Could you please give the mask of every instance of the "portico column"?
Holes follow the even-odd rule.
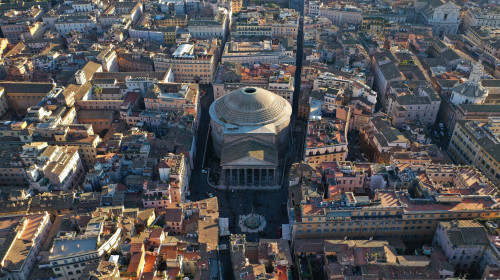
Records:
[[[248,184],[248,170],[246,167],[244,170],[244,179],[245,177],[244,181],[244,185],[247,186]]]
[[[249,184],[252,186],[254,183],[254,177],[253,179],[254,173],[254,169],[252,168],[248,171],[250,171],[251,176]]]
[[[273,169],[269,169],[269,175],[270,173],[269,178],[269,185],[271,186],[273,185],[274,177],[274,173]]]
[[[231,169],[233,168],[229,169],[229,185],[232,185],[233,181],[233,169]]]
[[[236,174],[235,174],[236,172],[235,171],[237,170],[231,169],[231,185],[233,186],[237,185],[235,184],[236,182]]]
[[[261,169],[260,172],[261,176],[261,180],[260,184],[263,186],[265,183],[265,169]]]
[[[257,185],[262,186],[262,168],[259,168],[259,184]]]
[[[235,185],[240,186],[241,182],[240,184],[241,180],[240,182],[240,175],[241,171],[238,167],[237,172],[237,184]]]
[[[266,186],[268,184],[269,180],[269,172],[267,168],[266,168],[262,170],[263,172],[263,184],[261,185]]]
[[[254,186],[254,178],[255,180],[254,175],[255,175],[254,172],[255,174],[253,167],[251,170],[250,168],[251,178],[250,185],[253,186]]]

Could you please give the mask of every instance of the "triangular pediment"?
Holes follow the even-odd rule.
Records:
[[[244,157],[233,161],[225,162],[224,165],[229,166],[275,166],[275,163],[266,161],[251,157],[252,156],[246,156]]]
[[[443,10],[450,9],[459,9],[461,8],[452,2],[448,2],[440,6],[435,7],[435,9],[441,9],[439,10],[445,9]]]
[[[255,141],[244,141],[223,149],[221,155],[221,165],[225,166],[230,165],[236,164],[241,165],[248,165],[252,164],[259,165],[269,165],[267,164],[278,165],[278,153],[276,149]]]

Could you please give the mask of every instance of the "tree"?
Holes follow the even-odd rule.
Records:
[[[93,93],[93,94],[97,96],[101,94],[103,89],[101,88],[103,87],[97,86],[95,88],[94,86]]]

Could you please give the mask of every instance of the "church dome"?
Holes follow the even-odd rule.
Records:
[[[479,83],[475,83],[467,81],[467,82],[458,85],[452,89],[452,92],[456,94],[460,94],[467,97],[481,97],[488,94],[488,91]]]
[[[285,99],[273,93],[261,88],[251,87],[246,87],[231,92],[215,101],[212,105],[211,111],[212,119],[214,113],[219,120],[224,122],[236,125],[251,126],[265,125],[276,122],[284,117],[289,117],[292,111],[291,106]]]

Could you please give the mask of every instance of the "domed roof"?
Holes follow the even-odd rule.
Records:
[[[274,122],[285,116],[291,116],[291,106],[285,99],[273,93],[261,88],[251,87],[246,87],[231,92],[214,102],[212,110],[221,121],[237,125],[263,125]]]
[[[468,81],[466,82],[458,85],[453,88],[452,91],[455,94],[459,94],[468,97],[473,97],[471,98],[477,97],[481,97],[488,94],[488,90],[481,85],[480,83],[476,83]]]

